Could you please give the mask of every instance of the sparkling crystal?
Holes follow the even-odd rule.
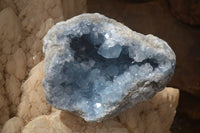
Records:
[[[43,82],[43,86],[47,101],[50,104],[56,108],[73,112],[88,121],[100,121],[116,115],[130,107],[138,103],[148,99],[164,88],[172,76],[174,71],[176,59],[175,54],[166,42],[152,35],[145,35],[135,32],[118,22],[96,13],[97,14],[83,14],[75,17],[64,22],[59,22],[49,30],[47,34],[44,38],[44,43],[43,50],[45,54],[45,64],[44,68],[45,76]]]

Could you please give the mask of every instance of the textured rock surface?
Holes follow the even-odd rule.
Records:
[[[178,104],[179,94],[179,90],[171,88],[167,88],[162,91],[157,93],[152,99],[146,102],[139,104],[135,107],[126,111],[126,112],[119,115],[119,118],[122,124],[126,125],[126,126],[129,130],[132,133],[143,133],[147,131],[149,132],[147,133],[164,133],[169,130],[174,119],[174,117],[176,113],[176,108]]]
[[[5,123],[5,124],[3,128],[1,133],[21,133],[22,131],[23,126],[24,128],[24,123],[22,119],[18,117],[14,117],[10,119]]]
[[[171,14],[169,11],[167,1],[156,1],[158,0],[138,4],[130,1],[114,0],[100,0],[102,1],[94,0],[87,0],[88,10],[90,12],[94,12],[98,11],[122,22],[129,27],[141,33],[147,34],[151,33],[165,39],[170,45],[176,53],[178,64],[173,80],[170,85],[178,87],[185,91],[190,92],[192,97],[196,96],[200,97],[199,76],[200,70],[199,55],[199,42],[200,30],[178,22]],[[10,92],[6,93],[6,82],[14,76],[7,73],[6,68],[7,61],[11,60],[9,55],[13,55],[18,47],[23,48],[24,53],[26,54],[27,64],[26,74],[28,74],[30,69],[43,59],[43,55],[41,49],[42,45],[41,37],[36,35],[37,31],[35,33],[27,32],[24,25],[22,30],[13,36],[14,33],[7,33],[10,32],[17,31],[18,28],[22,26],[20,24],[25,18],[19,15],[24,8],[37,9],[38,1],[30,2],[33,0],[0,0],[0,11],[7,15],[1,15],[0,20],[1,29],[0,33],[6,34],[8,36],[0,36],[0,107],[0,130],[5,121],[14,116],[16,114],[9,113],[9,109],[12,113],[13,106],[8,101],[8,96]],[[174,126],[182,130],[180,133],[184,133],[199,131],[199,121],[192,122],[188,119],[184,120],[180,119],[181,124]],[[34,19],[36,19],[37,23],[36,28],[40,27],[40,33],[46,34],[44,29],[52,24],[56,23],[53,17],[46,13],[47,16],[43,15],[47,20],[41,18],[40,14],[35,15]],[[199,100],[191,103],[187,101],[189,116],[196,119],[199,119]],[[27,10],[22,12],[28,16],[30,16],[30,12],[34,12],[34,10]],[[20,83],[27,79],[28,75],[22,80],[18,79]],[[22,39],[20,42],[16,42],[20,35]],[[16,87],[16,92],[21,91],[21,89]],[[49,3],[47,0],[39,0],[44,2]],[[59,18],[63,14],[59,14],[56,18]],[[186,112],[185,104],[182,106]],[[29,21],[31,21],[32,17],[28,17]],[[12,38],[9,42],[6,38]],[[195,124],[198,130],[194,128]],[[55,3],[58,1],[50,1]],[[66,6],[62,2],[62,6]],[[39,22],[37,19],[43,20]],[[179,5],[175,7],[179,8],[180,4]],[[7,10],[8,7],[12,9]],[[14,18],[20,18],[17,20]],[[15,86],[13,83],[11,86]],[[37,104],[33,105],[37,107]],[[173,133],[179,133],[176,131]]]
[[[9,77],[10,78],[6,80],[6,90],[8,94],[7,93],[7,97],[9,100],[8,106],[10,107],[10,112],[12,112],[12,114],[16,113],[17,111],[17,107],[20,102],[20,96],[21,92],[20,87],[21,85],[19,81],[15,76],[12,75]]]
[[[20,6],[22,8],[19,16],[22,18],[23,18],[22,24],[27,31],[30,32],[36,32],[39,30],[41,23],[42,22],[43,22],[49,18],[54,18],[56,22],[57,21],[63,20],[61,4],[61,2],[60,0],[56,1],[52,0],[33,0],[29,1],[25,0],[25,2],[23,3],[23,1],[18,3],[20,4],[25,4],[24,5],[25,7]],[[38,6],[33,6],[33,5],[37,5]]]
[[[59,111],[57,112],[56,112],[48,116],[43,116],[45,115],[40,116],[29,122],[29,124],[27,124],[22,133],[71,133],[69,128],[67,127],[61,122],[59,114],[60,114],[60,111]]]
[[[29,78],[22,84],[22,93],[21,102],[19,105],[18,109],[18,113],[17,115],[25,121],[27,122],[36,117],[45,114],[49,114],[51,110],[51,108],[46,102],[42,87],[42,80],[44,75],[43,72],[43,62],[41,62],[31,70]]]
[[[84,14],[73,18],[65,22],[61,22],[52,27],[44,38],[44,43],[43,50],[45,54],[45,66],[44,68],[45,76],[43,84],[48,103],[57,108],[77,113],[87,121],[92,121],[101,120],[110,116],[113,116],[122,111],[135,104],[150,98],[158,91],[164,88],[172,76],[175,66],[175,54],[167,44],[166,42],[152,35],[143,35],[133,31],[121,24],[100,14]]]
[[[32,69],[29,77],[22,86],[23,90],[23,94],[18,112],[20,112],[17,117],[12,118],[6,122],[3,128],[4,133],[17,133],[24,129],[23,133],[57,133],[63,132],[66,133],[70,133],[74,132],[79,133],[136,133],[133,131],[146,131],[148,130],[153,132],[158,131],[158,129],[164,133],[167,133],[171,124],[175,114],[179,96],[179,91],[176,89],[166,88],[162,91],[158,93],[150,100],[136,105],[130,109],[121,114],[117,118],[106,120],[100,123],[88,123],[79,117],[69,112],[59,111],[53,108],[52,112],[56,112],[49,115],[47,115],[51,112],[50,107],[47,103],[43,91],[41,82],[44,75],[43,72],[43,62],[41,62]],[[145,120],[155,120],[156,124],[149,126],[150,123]],[[136,125],[139,123],[141,126]],[[23,125],[27,125],[24,128]],[[133,129],[134,124],[135,128]]]
[[[58,111],[58,110],[50,115],[43,115],[36,118],[29,122],[24,128],[23,133],[80,133],[144,133],[147,131],[150,133],[169,133],[169,129],[172,123],[175,114],[179,96],[179,92],[177,89],[169,88],[165,88],[164,90],[158,93],[150,100],[139,104],[135,106],[121,114],[118,118],[110,119],[104,121],[100,123],[88,123],[79,117],[71,113],[62,111]]]
[[[15,13],[12,8],[8,7],[0,11],[0,62],[0,113],[0,131],[2,126],[7,120],[8,120],[10,115],[16,112],[16,106],[19,102],[19,97],[20,91],[18,87],[20,86],[19,81],[15,76],[16,73],[16,69],[19,70],[24,69],[17,67],[17,68],[12,55],[16,52],[18,47],[17,46],[21,39],[22,34],[21,33],[21,28],[20,21],[16,14]],[[13,66],[9,67],[9,73],[7,68],[8,61],[12,61],[14,63]],[[5,5],[3,6],[6,6],[9,2],[8,0]],[[24,61],[19,61],[18,66],[20,63]],[[4,2],[2,1],[0,3],[1,4]],[[12,74],[10,74],[11,71]]]
[[[0,95],[0,113],[1,111],[0,116],[0,129],[1,129],[3,124],[9,119],[9,109],[7,103],[8,105],[8,102],[5,96],[1,94]]]
[[[32,67],[39,63],[43,59],[42,48],[42,38],[51,27],[55,23],[64,19],[63,14],[63,10],[62,5],[64,7],[63,0],[56,0],[58,1],[50,0],[0,0],[0,63],[0,113],[0,133],[4,123],[10,118],[17,115],[17,107],[20,101],[21,97],[21,85],[28,76],[27,75]],[[27,120],[33,116],[38,116],[34,114],[34,110],[27,118]],[[70,17],[72,12],[65,14],[66,18]],[[79,12],[85,12],[82,7]],[[29,111],[29,109],[23,108],[24,110]],[[76,2],[74,6],[79,3]],[[40,112],[43,108],[41,106]],[[30,101],[26,103],[31,103]]]
[[[6,69],[9,74],[13,75],[20,80],[24,79],[26,72],[26,57],[24,52],[22,48],[16,49],[16,52],[11,56],[6,65]]]
[[[15,43],[18,43],[20,41],[21,37],[21,25],[19,19],[16,15],[14,11],[10,8],[8,8],[10,7],[6,8],[0,12],[1,23],[0,24],[1,29],[0,34],[1,38],[0,36],[0,41],[7,40],[7,41],[11,41]]]
[[[200,41],[200,28],[194,27],[189,26],[191,25],[186,25],[177,20],[172,14],[169,8],[169,2],[161,0],[151,0],[151,1],[138,4],[130,1],[123,2],[120,0],[101,0],[101,3],[97,0],[88,0],[88,12],[94,12],[98,11],[107,16],[115,18],[117,20],[122,22],[129,27],[141,33],[146,34],[150,34],[156,35],[168,42],[169,46],[175,51],[177,59],[176,65],[176,69],[173,77],[171,81],[168,86],[176,86],[177,88],[181,88],[181,90],[191,93],[191,94],[200,98],[200,75],[200,66],[199,59],[200,55],[199,48],[200,50],[200,45],[198,45]],[[176,8],[180,8],[181,4],[176,4],[173,6]],[[172,1],[175,3],[176,0]],[[186,1],[189,3],[190,1]],[[200,1],[196,1],[197,3]],[[190,125],[193,126],[193,124]]]
[[[101,2],[97,0],[88,0],[88,12],[96,12],[98,11],[105,15],[116,19],[117,20],[123,22],[127,26],[141,33],[146,34],[150,33],[158,36],[168,42],[176,54],[177,60],[176,65],[176,69],[173,77],[171,81],[167,86],[175,86],[183,91],[190,93],[194,97],[196,96],[200,98],[200,70],[200,66],[199,59],[200,55],[199,48],[200,50],[200,45],[198,45],[200,41],[200,28],[194,27],[181,23],[174,17],[170,11],[169,6],[169,2],[164,0],[152,0],[148,2],[140,3],[135,3],[129,0],[123,2],[120,0],[101,0]],[[191,121],[190,118],[185,118],[186,116],[184,113],[181,117],[177,117],[176,121],[180,121],[175,126],[174,124],[172,133],[177,133],[200,132],[200,120],[196,121]],[[192,115],[193,113],[195,117],[198,118],[198,108],[200,100],[196,100],[198,101],[192,103],[192,110],[190,105],[188,109]],[[173,7],[179,8],[180,4],[178,4]],[[179,101],[187,103],[189,101]],[[179,113],[184,110],[179,110],[178,114]],[[188,107],[183,106],[184,109]],[[186,2],[191,2],[190,0]],[[176,0],[172,1],[175,2]]]

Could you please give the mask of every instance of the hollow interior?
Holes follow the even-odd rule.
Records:
[[[123,46],[111,42],[109,42],[115,44],[111,46],[105,36],[100,34],[96,37],[93,36],[93,33],[89,34],[85,34],[80,37],[72,37],[71,40],[70,47],[74,54],[74,62],[66,62],[63,69],[62,73],[65,77],[64,81],[59,85],[62,89],[62,93],[67,97],[63,104],[66,105],[67,103],[67,108],[73,111],[82,110],[84,115],[88,118],[94,118],[99,117],[105,113],[105,109],[112,108],[123,96],[123,92],[126,87],[130,84],[134,83],[134,74],[139,72],[139,67],[147,63],[147,67],[143,69],[144,73],[149,71],[145,69],[155,68],[158,64],[152,59],[146,59],[141,62],[135,62],[134,59],[129,57],[130,55],[129,53],[130,51],[128,46]],[[131,67],[136,67],[134,71],[130,70]],[[124,75],[125,71],[131,74],[129,75]],[[110,45],[108,48],[107,45]]]
[[[75,60],[79,63],[84,62],[86,66],[92,65],[93,66],[89,69],[97,68],[96,69],[100,70],[101,75],[103,75],[105,76],[107,80],[113,80],[114,76],[117,76],[123,73],[129,66],[133,64],[133,59],[129,57],[128,52],[128,47],[126,46],[122,47],[121,53],[120,53],[119,57],[110,58],[106,58],[99,54],[98,51],[100,46],[104,43],[104,39],[100,39],[103,41],[96,40],[96,43],[95,41],[90,34],[85,34],[87,35],[84,35],[79,38],[77,37],[72,39],[70,46],[74,52],[74,56]],[[110,52],[115,52],[115,50],[114,50]]]

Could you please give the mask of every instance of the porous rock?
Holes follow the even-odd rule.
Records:
[[[20,96],[21,92],[20,87],[21,86],[20,82],[15,76],[11,75],[6,81],[6,87],[7,97],[9,101],[10,113],[12,114],[16,114],[17,110],[17,107],[20,101]]]
[[[22,120],[29,123],[24,127],[23,132],[24,133],[53,133],[60,132],[69,133],[73,132],[82,133],[130,133],[140,132],[141,133],[148,130],[154,132],[158,131],[162,131],[162,133],[168,133],[174,117],[179,98],[179,90],[171,88],[166,88],[162,91],[156,94],[153,98],[148,101],[138,104],[126,111],[121,114],[117,118],[111,119],[106,120],[100,123],[90,123],[86,122],[81,118],[69,112],[64,111],[60,111],[55,109],[51,115],[47,115],[51,112],[50,107],[46,102],[41,83],[44,75],[43,72],[43,62],[41,62],[32,69],[29,77],[22,86],[27,87],[23,89],[23,94],[20,107],[18,111],[20,112],[18,115],[17,120],[10,120],[6,123],[13,123],[14,121],[18,121],[22,124]],[[3,132],[7,126],[5,126],[9,124],[4,124]],[[15,132],[22,128],[16,128]],[[14,127],[19,127],[17,126],[11,125]],[[31,98],[35,97],[35,99]],[[153,122],[150,121],[153,120]]]
[[[176,108],[178,103],[179,97],[179,90],[172,88],[165,88],[164,90],[156,94],[151,100],[138,104],[126,111],[121,114],[117,118],[111,119],[106,120],[100,123],[92,122],[94,123],[86,122],[81,118],[69,112],[57,110],[53,113],[49,115],[42,115],[35,118],[26,125],[22,133],[74,133],[72,132],[79,133],[144,133],[147,131],[150,133],[170,133],[170,127],[173,121],[176,112]]]
[[[42,79],[44,75],[43,72],[42,67],[43,69],[43,62],[41,62],[33,68],[30,73],[29,77],[22,85],[22,94],[21,101],[18,108],[18,113],[17,115],[25,121],[27,122],[36,117],[45,114],[49,114],[51,110],[51,108],[46,102],[44,94],[42,87]]]
[[[83,14],[75,17],[65,22],[61,22],[52,27],[44,38],[44,43],[43,50],[45,54],[45,61],[44,68],[45,76],[43,82],[44,91],[46,95],[47,102],[58,109],[67,110],[75,113],[82,117],[87,121],[100,121],[116,115],[134,105],[150,98],[165,87],[173,74],[176,60],[175,55],[173,51],[166,42],[152,35],[143,35],[132,30],[118,22],[96,13],[97,14]]]
[[[18,7],[22,9],[20,9],[21,11],[19,15],[21,19],[22,17],[23,19],[22,24],[25,29],[29,32],[36,33],[36,31],[38,31],[41,25],[41,22],[43,22],[49,18],[54,18],[55,21],[59,21],[63,19],[62,12],[61,2],[60,0],[56,1],[52,0],[35,0],[27,1],[27,0],[24,2],[25,1],[16,2],[18,6],[18,4],[22,4],[24,6],[19,5]]]
[[[3,125],[9,118],[9,114],[8,101],[5,96],[5,94],[4,96],[1,92],[0,95],[0,113],[1,111],[0,116],[0,131]]]
[[[11,57],[8,61],[6,65],[6,69],[9,74],[11,75],[15,75],[16,77],[17,78],[21,80],[24,79],[24,78],[26,74],[26,57],[24,52],[22,48],[18,48]]]
[[[57,111],[57,112],[50,114],[52,115],[47,116],[43,115],[36,118],[28,123],[24,129],[22,133],[71,133],[69,128],[67,127],[61,122],[60,117],[60,111]]]
[[[24,128],[24,123],[22,119],[18,117],[14,117],[10,119],[5,123],[5,124],[3,128],[1,133],[21,133],[22,131],[23,126]]]
[[[150,133],[164,133],[169,132],[171,126],[173,122],[175,114],[176,114],[176,108],[178,104],[179,98],[179,90],[177,89],[171,88],[167,88],[162,91],[157,93],[151,100],[141,103],[135,106],[123,113],[119,115],[119,118],[122,124],[126,125],[127,129],[132,133],[143,133],[147,131]]]
[[[8,93],[6,90],[6,83],[10,78],[10,76],[6,73],[5,69],[6,67],[5,66],[10,58],[9,57],[12,51],[12,48],[13,44],[18,45],[18,44],[21,39],[21,26],[19,18],[17,16],[13,10],[13,8],[7,7],[9,8],[5,8],[10,2],[11,1],[8,0],[4,1],[0,1],[0,9],[1,7],[4,8],[0,12],[0,50],[0,55],[1,59],[0,64],[0,106],[0,130],[5,122],[9,119],[10,113],[10,109],[8,104],[11,102],[9,98]],[[17,85],[16,87],[12,86],[12,89],[16,88],[18,86],[18,82],[14,82],[15,85]],[[14,69],[11,67],[10,71],[13,72]],[[5,3],[5,5],[2,5],[2,3]],[[18,94],[18,89],[17,92],[16,94]],[[13,107],[12,105],[11,109]],[[13,98],[14,99],[17,97]]]
[[[11,9],[13,8],[7,8],[3,9],[0,13],[1,22],[0,25],[1,29],[0,32],[0,41],[7,40],[8,40],[14,43],[18,43],[21,39],[21,25],[19,19],[16,15],[15,12]]]
[[[39,63],[43,59],[42,48],[42,38],[46,33],[53,23],[58,21],[63,20],[62,0],[56,1],[52,0],[0,0],[0,62],[0,122],[0,132],[5,122],[11,117],[15,116],[17,110],[16,106],[17,106],[21,97],[21,90],[19,86],[25,81],[22,80],[26,79],[26,75],[32,67]],[[41,112],[38,114],[46,114],[44,108],[47,106],[41,106],[39,111],[36,108],[36,112]],[[22,117],[28,119],[32,117],[38,115],[34,115],[34,110],[29,117]],[[27,111],[29,114],[30,108],[23,108],[25,113]],[[30,36],[32,40],[31,40],[28,45],[27,40]],[[12,80],[14,76],[16,80]],[[28,105],[32,102],[27,102]],[[37,103],[32,105],[37,106]],[[20,81],[20,85],[18,84]]]

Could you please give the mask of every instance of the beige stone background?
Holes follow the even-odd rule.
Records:
[[[200,90],[199,64],[200,52],[199,45],[200,41],[199,37],[200,29],[188,25],[199,25],[199,10],[194,2],[184,3],[184,0],[166,1],[168,0],[151,0],[153,1],[133,0],[76,0],[0,0],[0,132],[5,133],[99,133],[163,133],[170,132],[170,128],[173,122],[179,98],[179,89],[167,88],[160,92],[150,100],[137,105],[116,117],[99,123],[87,123],[78,117],[72,114],[52,108],[46,102],[42,88],[43,68],[43,62],[44,56],[42,52],[42,39],[46,33],[55,23],[70,18],[75,15],[85,12],[99,12],[115,19],[125,24],[134,30],[145,34],[152,33],[166,40],[172,47],[177,55],[177,66],[175,74],[170,85],[176,87],[181,88],[180,99],[178,110],[178,114],[175,118],[172,132],[181,132],[183,128],[186,133],[196,129],[192,132],[199,131],[196,127],[200,126],[200,108],[199,104]],[[186,122],[193,122],[194,128]],[[188,23],[183,25],[181,22]],[[193,53],[190,49],[194,49]]]

